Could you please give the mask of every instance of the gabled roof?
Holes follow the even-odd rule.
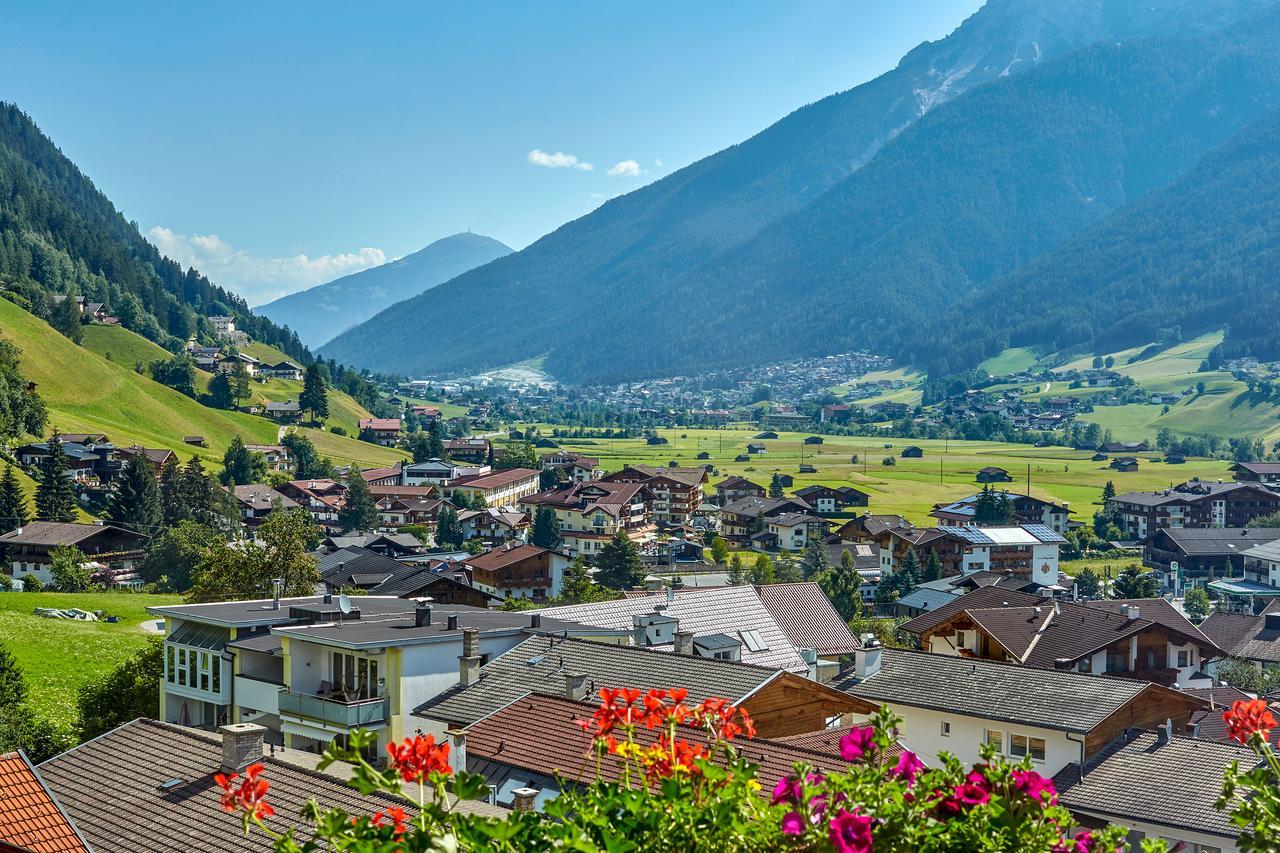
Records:
[[[90,850],[74,822],[45,783],[40,774],[21,752],[0,753],[0,833],[0,848],[27,851],[31,853],[75,853]]]
[[[1255,616],[1218,612],[1212,613],[1199,627],[1202,633],[1231,656],[1270,663],[1280,663],[1280,630],[1268,629],[1266,623],[1266,612],[1275,612],[1276,604],[1271,604],[1260,614]]]
[[[954,596],[947,601],[937,605],[937,608],[905,622],[899,628],[904,632],[919,635],[931,630],[957,613],[968,608],[979,608],[1028,605],[1033,606],[1044,600],[1039,596],[987,585],[961,596]]]
[[[86,524],[45,521],[33,521],[22,527],[0,535],[0,545],[18,544],[46,546],[73,545],[84,542],[104,533],[142,539],[141,535],[125,529],[105,524]]]
[[[93,848],[102,851],[185,850],[272,850],[272,840],[262,831],[244,835],[240,820],[219,808],[220,789],[211,776],[221,770],[221,737],[189,728],[139,718],[40,764],[40,773]],[[270,783],[270,800],[277,814],[266,819],[267,826],[277,833],[302,823],[301,810],[312,797],[325,804],[364,814],[398,804],[411,811],[407,801],[381,793],[363,797],[340,778],[264,756],[264,776]],[[159,785],[172,779],[180,782],[171,792],[160,791]]]
[[[749,495],[737,499],[722,507],[719,511],[727,514],[759,516],[786,511],[789,506],[801,511],[812,509],[810,505],[801,498],[771,498],[753,495]]]
[[[1103,609],[1119,615],[1125,606],[1137,607],[1140,617],[1153,621],[1194,641],[1217,649],[1216,645],[1205,634],[1168,600],[1163,598],[1149,598],[1145,599],[1104,599],[1087,602],[1086,606],[1096,609]]]
[[[546,553],[551,553],[548,550],[535,545],[519,543],[508,543],[484,553],[467,559],[466,564],[475,569],[496,571],[503,568]]]
[[[351,585],[366,586],[374,586],[402,572],[407,567],[391,558],[365,548],[352,546],[343,548],[318,558],[318,570],[325,583],[335,587]],[[357,575],[365,576],[365,583],[361,583],[353,578]]]
[[[1123,824],[1134,821],[1197,831],[1225,838],[1236,838],[1240,832],[1230,821],[1230,809],[1220,811],[1213,806],[1221,791],[1224,772],[1234,760],[1245,770],[1259,762],[1253,751],[1245,747],[1176,736],[1161,745],[1156,732],[1138,732],[1126,736],[1089,759],[1082,778],[1080,765],[1068,765],[1053,778],[1061,804],[1074,811],[1084,812]]]
[[[479,489],[494,489],[509,485],[526,479],[539,477],[540,472],[534,469],[520,468],[514,468],[496,471],[488,474],[469,476],[456,478],[448,483],[449,488],[461,487]]]
[[[566,672],[587,675],[587,700],[595,698],[600,687],[632,687],[640,689],[683,687],[688,690],[688,700],[695,703],[709,697],[722,697],[738,702],[782,674],[778,670],[721,660],[667,653],[641,648],[570,638],[540,636],[532,637],[483,665],[479,682],[469,687],[454,686],[413,711],[418,716],[460,725],[470,725],[538,689],[562,691]]]
[[[1158,537],[1167,540],[1180,551],[1188,556],[1209,556],[1241,553],[1255,546],[1280,540],[1280,528],[1160,528],[1154,533]]]
[[[691,632],[695,635],[713,633],[736,635],[743,631],[756,630],[767,647],[759,651],[743,648],[743,662],[806,673],[809,667],[751,586],[730,586],[697,591],[677,591],[669,601],[665,593],[593,603],[544,608],[541,612],[548,617],[610,628],[633,630],[633,616],[652,614],[658,605],[665,607],[662,614],[679,620],[679,630]]]
[[[860,644],[822,590],[815,582],[763,585],[755,587],[760,600],[796,648],[814,650],[821,654],[841,654],[860,648]]]
[[[1185,699],[1190,706],[1204,705],[1203,701],[1153,683],[939,654],[886,648],[881,651],[880,671],[861,681],[851,674],[832,682],[835,687],[867,701],[932,709],[972,717],[1077,733],[1087,733],[1120,708],[1146,691],[1156,691],[1171,697]]]
[[[264,510],[269,509],[279,503],[281,508],[286,509],[299,507],[297,502],[266,484],[249,484],[232,486],[232,492],[236,500],[254,510]]]

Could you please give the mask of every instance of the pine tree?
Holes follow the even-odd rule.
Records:
[[[782,484],[781,476],[777,472],[772,477],[768,491],[769,498],[779,499],[784,497],[784,490]]]
[[[160,489],[146,454],[139,452],[131,456],[116,479],[115,488],[108,505],[106,517],[114,524],[150,537],[157,533],[164,520],[164,512]]]
[[[68,293],[55,305],[50,320],[50,324],[65,336],[77,344],[81,343],[83,336],[83,329],[81,321],[81,310],[74,294]]]
[[[572,561],[569,567],[565,570],[561,592],[557,599],[557,603],[567,604],[588,603],[613,598],[612,594],[594,581],[583,557],[579,556]]]
[[[743,585],[747,579],[741,556],[735,553],[730,559],[727,579],[727,583],[732,586]]]
[[[224,469],[218,477],[224,485],[244,485],[264,481],[267,475],[267,466],[264,457],[260,454],[249,451],[238,434],[233,439],[223,458]]]
[[[920,563],[918,555],[914,548],[910,548],[906,553],[896,573],[897,586],[901,595],[905,595],[918,585],[920,574]]]
[[[445,449],[440,418],[433,418],[428,425],[427,432],[428,442],[427,453],[429,458],[443,459],[445,455]],[[489,448],[489,463],[492,467],[492,444]]]
[[[935,581],[942,578],[943,568],[936,549],[931,548],[927,557],[923,574],[923,581]]]
[[[6,463],[3,476],[0,480],[0,533],[5,533],[24,526],[28,523],[29,518],[26,498],[23,494],[12,465]]]
[[[212,527],[217,525],[215,501],[215,488],[210,478],[206,473],[199,457],[193,454],[191,458],[182,469],[179,489],[181,502],[192,519],[201,524]]]
[[[218,371],[209,382],[208,398],[210,406],[221,409],[232,409],[235,405],[231,380],[226,372]]]
[[[813,539],[806,547],[801,560],[801,568],[804,579],[808,580],[828,570],[830,566],[826,549],[823,543]]]
[[[353,468],[347,482],[347,489],[343,506],[339,511],[337,519],[343,533],[355,530],[374,530],[379,520],[376,502],[359,468]]]
[[[596,582],[612,589],[624,590],[636,587],[643,581],[644,571],[635,545],[622,530],[618,530],[602,548],[596,559],[597,569]]]
[[[313,421],[318,422],[327,418],[329,414],[328,391],[328,386],[318,362],[314,362],[306,368],[304,379],[304,387],[299,399],[299,405],[300,409],[311,413]]]
[[[1107,481],[1104,486],[1102,492],[1102,499],[1104,503],[1114,498],[1116,494],[1116,490],[1113,481]]]
[[[237,360],[230,371],[230,391],[236,407],[238,408],[243,400],[249,396],[250,390],[250,377],[246,365],[241,361]]]
[[[763,553],[757,556],[750,573],[750,578],[753,585],[765,585],[775,583],[775,571],[773,563],[768,556]]]
[[[449,505],[444,505],[437,516],[436,543],[443,547],[460,548],[463,541],[463,532],[456,509]]]
[[[779,556],[775,566],[775,579],[777,583],[794,583],[801,582],[803,579],[801,572],[794,559],[790,554],[784,553]]]
[[[530,541],[533,545],[550,550],[556,550],[561,546],[562,540],[555,511],[550,506],[540,506],[535,512]]]
[[[63,522],[73,522],[76,517],[76,502],[73,487],[68,474],[69,463],[62,446],[60,434],[55,431],[48,441],[48,452],[41,460],[36,477],[37,484],[35,496],[36,517],[41,520]]]
[[[192,517],[192,510],[184,499],[183,490],[183,470],[178,464],[176,455],[168,458],[163,465],[159,479],[159,485],[164,527],[171,527],[183,520]]]
[[[860,591],[861,579],[856,570],[856,566],[851,551],[843,550],[839,564],[821,577],[823,590],[839,614],[846,622],[858,616],[863,608]]]

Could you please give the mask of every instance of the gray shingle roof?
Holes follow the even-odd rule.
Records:
[[[1240,831],[1231,824],[1229,810],[1220,811],[1213,806],[1221,791],[1224,772],[1233,760],[1239,760],[1243,769],[1254,765],[1257,760],[1251,750],[1245,747],[1176,736],[1161,746],[1155,732],[1141,732],[1111,745],[1090,760],[1082,780],[1078,765],[1068,765],[1053,778],[1061,803],[1070,809],[1121,822],[1140,821],[1176,828],[1186,828],[1227,838],[1236,838]]]
[[[218,807],[220,790],[211,777],[220,770],[222,753],[220,736],[139,718],[39,765],[40,774],[93,849],[101,851],[272,850],[272,841],[265,833],[254,831],[246,839],[239,819]],[[307,824],[300,812],[310,798],[361,814],[399,804],[408,809],[408,802],[381,793],[365,798],[337,778],[272,758],[264,758],[264,776],[270,783],[269,798],[277,814],[265,822],[274,831]],[[174,779],[183,780],[179,787],[168,793],[158,790],[159,783]]]
[[[469,687],[455,686],[414,710],[418,716],[466,726],[491,714],[523,696],[536,691],[563,695],[565,673],[586,674],[589,700],[603,687],[632,687],[641,689],[685,687],[692,703],[717,695],[737,702],[779,675],[778,670],[727,661],[657,652],[640,648],[568,638],[532,637],[482,666],[480,682]]]
[[[541,611],[548,617],[601,626],[633,630],[633,616],[653,613],[656,604],[666,606],[664,614],[679,620],[679,630],[692,632],[696,635],[711,633],[736,634],[741,631],[753,629],[759,632],[768,648],[755,652],[743,648],[743,662],[798,672],[808,672],[808,667],[791,641],[752,587],[736,586],[679,591],[669,603],[665,595],[633,597],[603,602],[547,608]]]
[[[920,707],[974,717],[1079,733],[1088,732],[1109,715],[1145,690],[1168,690],[1151,683],[898,649],[883,649],[879,672],[860,682],[852,674],[836,680],[832,686],[869,701]]]
[[[1158,532],[1162,538],[1166,538],[1188,556],[1208,556],[1232,553],[1240,553],[1256,545],[1280,540],[1280,528],[1163,528]],[[1229,544],[1235,548],[1228,548]]]
[[[1255,616],[1217,612],[1210,615],[1198,628],[1220,648],[1235,657],[1273,663],[1280,663],[1280,630],[1267,629],[1265,612],[1274,612],[1275,605],[1269,605],[1263,614]]]
[[[321,556],[318,560],[318,569],[323,580],[333,586],[345,586],[354,575],[364,575],[377,576],[376,580],[356,585],[375,585],[405,570],[405,565],[376,552],[360,547],[345,547],[337,551]]]

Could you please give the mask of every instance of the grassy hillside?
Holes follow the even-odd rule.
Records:
[[[1041,448],[1005,443],[825,436],[820,446],[803,445],[804,433],[780,433],[780,439],[765,442],[769,452],[745,462],[735,462],[756,430],[664,429],[658,433],[669,441],[668,446],[647,446],[643,439],[559,439],[562,448],[601,458],[603,467],[612,472],[631,462],[666,466],[671,460],[683,465],[713,464],[719,472],[710,479],[712,484],[730,475],[742,475],[766,487],[775,472],[793,475],[796,489],[811,484],[842,485],[848,483],[871,494],[870,512],[902,514],[919,525],[932,522],[927,514],[935,503],[961,498],[982,488],[973,479],[978,468],[999,465],[1016,479],[1008,488],[1024,492],[1029,467],[1032,495],[1070,503],[1079,519],[1091,517],[1106,481],[1113,481],[1119,491],[1160,488],[1193,477],[1229,479],[1228,461],[1193,460],[1181,465],[1169,465],[1144,457],[1138,472],[1122,474],[1090,459],[1091,453],[1061,448]],[[903,459],[899,455],[908,444],[922,447],[926,453],[923,459]],[[818,473],[799,475],[800,462],[814,466]],[[883,466],[882,459],[893,456],[895,466]],[[697,460],[699,451],[711,454],[709,460]],[[551,425],[539,425],[544,434],[550,434]],[[859,464],[851,463],[852,454],[859,454]]]
[[[37,318],[6,300],[0,300],[0,331],[23,351],[22,368],[30,380],[35,381],[49,411],[51,425],[65,432],[103,431],[120,445],[138,443],[148,447],[169,448],[186,455],[194,451],[210,462],[218,461],[236,434],[251,443],[272,443],[278,439],[278,425],[260,417],[208,408],[134,371],[133,360],[123,364],[113,353],[111,360],[87,347],[77,346]],[[397,452],[348,438],[307,430],[324,451],[342,463],[353,462],[366,466],[388,464],[401,456]],[[108,345],[121,351],[145,352],[145,347],[124,336],[132,334],[122,329],[94,334],[95,346]],[[185,435],[203,435],[209,446],[194,449],[181,441]]]

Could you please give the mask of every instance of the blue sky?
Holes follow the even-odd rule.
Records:
[[[168,253],[245,295],[252,305],[415,250],[434,239],[469,228],[520,248],[617,194],[635,189],[757,132],[801,105],[873,78],[921,41],[943,37],[981,4],[979,0],[853,0],[610,3],[134,3],[4,2],[0,2],[8,39],[0,57],[0,98],[19,104],[130,218]]]

